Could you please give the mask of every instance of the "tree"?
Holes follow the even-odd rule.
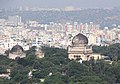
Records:
[[[38,71],[33,71],[33,77],[36,78],[40,78],[38,79],[43,78],[44,78],[49,75],[50,72],[47,70],[36,70]]]
[[[0,74],[5,73],[7,72],[6,68],[4,66],[0,66]]]
[[[44,84],[68,84],[67,77],[68,76],[63,76],[62,74],[58,72],[58,73],[53,74],[53,75],[45,78]]]
[[[116,82],[116,83],[120,83],[120,71],[119,73],[120,69],[120,64],[118,63],[114,65],[113,65],[106,70],[106,72],[105,72],[108,77],[110,77],[110,79],[114,79],[114,80],[110,82],[113,82],[113,84]]]
[[[25,67],[24,67],[21,65],[17,65],[13,67],[12,67],[11,71],[11,75],[10,76],[12,81],[19,83],[24,82],[22,81],[27,81],[28,79],[29,68]]]
[[[75,61],[73,61],[69,62],[63,69],[63,72],[70,77],[73,76],[78,77],[84,75],[88,75],[90,70],[89,71],[89,67],[83,64],[81,64]]]

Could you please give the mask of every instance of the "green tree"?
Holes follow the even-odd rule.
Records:
[[[64,76],[60,73],[56,73],[51,76],[45,78],[45,80],[44,84],[67,84],[68,83],[67,78],[67,76]]]

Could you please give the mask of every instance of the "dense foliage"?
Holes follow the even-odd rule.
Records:
[[[118,43],[114,44],[113,44],[108,47],[109,46],[93,46],[93,51],[94,53],[98,53],[108,56],[112,59],[114,57],[116,57],[118,61],[119,58],[120,60],[120,44]]]
[[[27,55],[27,57],[21,59],[11,60],[9,59],[5,56],[0,56],[0,71],[1,73],[5,71],[8,68],[12,69],[11,70],[11,76],[10,74],[11,79],[7,79],[3,78],[0,79],[0,84],[41,84],[111,84],[120,83],[120,62],[118,59],[120,56],[119,57],[120,44],[114,44],[110,46],[94,46],[93,49],[94,52],[104,54],[112,57],[112,61],[111,65],[110,62],[106,62],[105,60],[98,60],[96,61],[92,60],[84,62],[82,64],[77,61],[73,60],[69,60],[67,56],[67,50],[62,49],[54,48],[43,47],[43,51],[45,52],[45,57],[40,59],[36,58],[35,53],[35,47],[32,47],[30,50],[26,51]],[[32,78],[28,78],[28,74],[31,70],[32,72]],[[117,60],[115,59],[116,57],[117,59]],[[44,82],[42,81],[43,79],[44,81]]]

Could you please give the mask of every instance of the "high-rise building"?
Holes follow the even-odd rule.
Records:
[[[15,16],[10,16],[8,17],[8,21],[19,23],[21,23],[21,17],[17,15]]]

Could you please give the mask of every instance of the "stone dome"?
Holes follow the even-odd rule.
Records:
[[[74,37],[73,36],[72,44],[75,45],[84,44],[88,44],[88,38],[84,35],[80,33],[78,34]]]
[[[23,52],[24,50],[20,45],[16,45],[12,47],[11,52]]]
[[[35,48],[36,52],[35,53],[38,58],[43,58],[44,57],[44,53],[42,49],[42,47],[37,47]]]

